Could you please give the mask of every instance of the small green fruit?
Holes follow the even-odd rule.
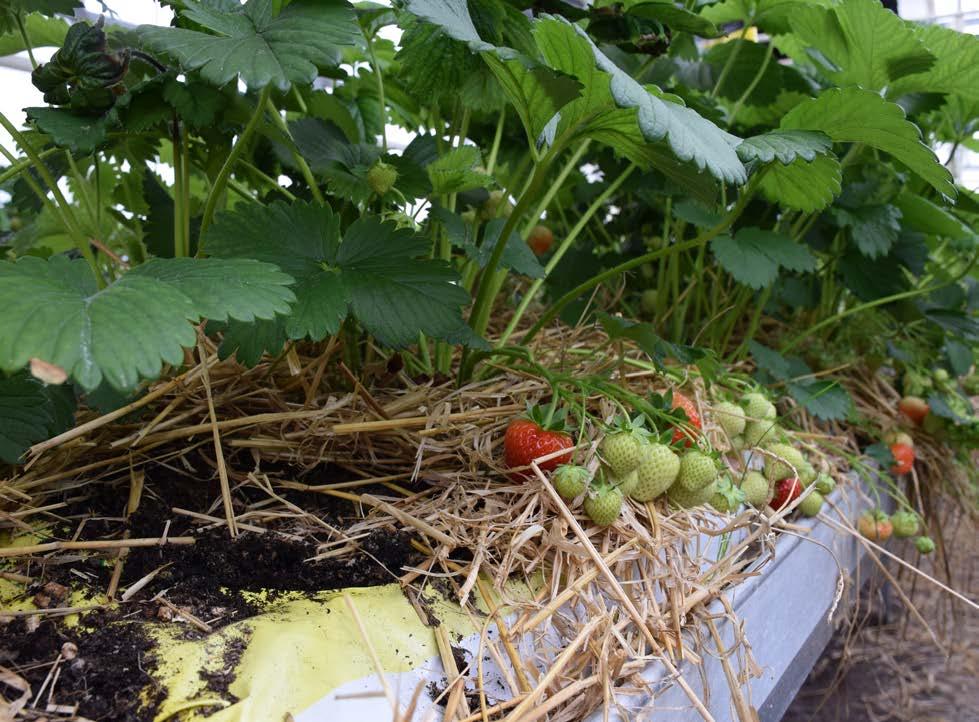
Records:
[[[815,482],[817,475],[815,468],[808,461],[804,461],[799,470],[799,479],[803,486],[807,487],[811,485]]]
[[[744,407],[746,416],[750,419],[759,420],[767,420],[772,421],[777,418],[777,411],[774,405],[763,395],[759,393],[750,393],[743,396],[740,403]]]
[[[787,444],[778,443],[769,445],[768,450],[780,459],[765,455],[765,477],[774,482],[796,475],[801,468],[806,462],[801,452]]]
[[[728,402],[722,402],[715,405],[713,411],[718,423],[729,437],[735,437],[741,434],[745,431],[746,422],[744,410],[738,405]]]
[[[649,317],[654,316],[657,306],[658,294],[655,289],[648,289],[642,292],[640,303],[640,307],[644,316]]]
[[[758,446],[764,441],[772,440],[778,437],[779,431],[777,424],[769,420],[764,420],[760,421],[747,421],[743,435],[745,448],[753,448]]]
[[[836,486],[835,482],[828,474],[822,473],[817,476],[817,477],[814,483],[817,491],[825,497],[826,496],[833,492]]]
[[[609,481],[616,487],[626,496],[630,496],[634,491],[638,483],[638,474],[636,469],[634,469],[621,477],[614,477]]]
[[[636,434],[628,431],[619,431],[606,435],[599,447],[599,452],[614,476],[622,477],[637,468],[641,460],[641,445],[640,440]]]
[[[757,471],[748,471],[741,483],[741,488],[744,493],[746,503],[758,508],[762,508],[771,500],[773,491],[770,483],[762,474]]]
[[[891,517],[891,521],[893,528],[893,536],[900,538],[908,538],[917,534],[919,530],[919,520],[917,515],[913,512],[903,511],[895,512]]]
[[[677,483],[672,485],[666,493],[672,505],[682,508],[691,508],[702,505],[709,502],[713,496],[716,490],[716,482],[712,482],[701,489],[692,491]]]
[[[570,464],[565,464],[557,467],[553,473],[551,479],[552,484],[560,496],[569,501],[581,495],[586,490],[590,475],[586,467]]]
[[[824,497],[818,492],[813,490],[801,501],[798,508],[802,515],[809,517],[814,517],[818,515],[824,503]]]
[[[589,518],[598,526],[609,526],[617,519],[620,513],[623,501],[623,494],[619,489],[605,484],[593,486],[583,503],[584,509]]]
[[[657,497],[671,487],[679,474],[681,464],[680,459],[668,446],[661,444],[651,444],[643,446],[642,453],[642,460],[636,470],[637,476],[637,483],[631,494],[632,498],[641,502],[649,501]]]
[[[743,490],[733,484],[729,476],[725,475],[715,482],[715,490],[710,499],[710,504],[718,511],[722,513],[734,513],[746,499]]]
[[[367,183],[377,195],[382,196],[392,189],[397,181],[398,173],[395,167],[378,159],[374,164],[367,172]]]
[[[935,550],[935,543],[930,537],[922,536],[915,539],[915,546],[918,552],[925,555],[933,553]]]
[[[717,478],[717,469],[713,458],[697,450],[693,450],[684,454],[680,460],[680,466],[677,483],[686,489],[691,491],[702,490]]]

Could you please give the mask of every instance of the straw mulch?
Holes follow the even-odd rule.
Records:
[[[207,510],[193,510],[202,527],[224,527],[232,535],[273,531],[315,541],[320,559],[360,554],[359,541],[374,529],[410,531],[427,561],[400,577],[406,594],[425,616],[420,594],[427,584],[446,585],[480,625],[498,625],[498,642],[483,634],[483,647],[501,669],[509,690],[484,690],[482,663],[458,670],[447,643],[444,647],[446,719],[504,715],[513,719],[574,720],[603,705],[614,705],[613,689],[637,690],[647,686],[637,674],[653,662],[686,690],[691,703],[710,719],[697,691],[677,673],[679,662],[719,653],[727,662],[730,680],[744,680],[755,666],[743,639],[739,649],[716,650],[709,634],[688,635],[709,602],[763,566],[773,553],[773,526],[784,522],[750,510],[732,519],[702,510],[674,511],[662,501],[642,506],[630,502],[617,523],[606,531],[587,524],[579,506],[569,509],[537,469],[531,482],[508,482],[499,463],[504,427],[528,403],[550,398],[549,383],[531,373],[507,372],[458,388],[451,383],[416,381],[385,364],[369,365],[357,376],[342,363],[339,345],[301,347],[249,370],[219,359],[205,339],[186,371],[171,380],[155,382],[138,402],[106,416],[84,411],[75,430],[33,448],[28,465],[0,483],[0,529],[19,534],[54,518],[66,494],[85,494],[115,483],[122,499],[142,482],[144,470],[161,467],[220,481],[221,492]],[[575,375],[599,374],[641,395],[673,384],[666,377],[589,351],[608,348],[609,340],[595,329],[542,333],[534,347],[541,365]],[[355,524],[339,529],[285,497],[294,492],[340,500],[361,512]],[[700,404],[707,437],[721,449],[725,443],[710,418],[707,395],[696,379],[683,387]],[[610,420],[618,411],[608,400],[598,396],[581,400],[595,418]],[[577,459],[594,466],[595,425],[582,430]],[[56,541],[19,550],[20,555],[56,555],[73,546]],[[338,480],[309,485],[302,473],[328,464]],[[506,581],[527,581],[535,596],[510,595]],[[116,554],[135,540],[109,539],[100,553]],[[739,714],[751,718],[750,702],[735,688]],[[704,540],[727,539],[722,554]],[[266,498],[254,502],[256,489]]]

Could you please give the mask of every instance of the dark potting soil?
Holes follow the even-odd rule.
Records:
[[[118,622],[114,613],[95,612],[86,616],[83,624],[70,628],[50,619],[41,621],[36,627],[25,618],[18,618],[4,627],[0,643],[0,663],[27,680],[34,695],[40,690],[60,654],[55,692],[51,700],[60,705],[78,705],[78,714],[89,719],[126,722],[144,722],[153,718],[152,710],[163,696],[163,690],[152,688],[152,680],[147,671],[153,667],[153,643],[144,632],[140,622]],[[148,705],[141,708],[140,694],[147,694]]]
[[[199,532],[191,518],[173,513],[171,506],[221,517],[223,511],[209,508],[220,493],[217,481],[193,479],[160,469],[148,471],[139,507],[127,524],[123,517],[128,485],[94,487],[86,497],[73,499],[58,515],[72,521],[55,530],[57,539],[71,538],[84,518],[78,540],[119,539],[126,530],[132,538],[168,536],[195,536],[196,544],[133,548],[126,554],[119,588],[125,588],[157,569],[157,575],[122,610],[88,613],[79,626],[69,628],[54,617],[31,623],[21,616],[0,627],[0,663],[27,679],[36,695],[66,641],[78,647],[78,657],[60,662],[61,671],[52,701],[58,704],[79,704],[78,714],[93,720],[152,720],[152,709],[166,691],[153,690],[149,710],[141,710],[139,692],[152,683],[149,673],[154,669],[153,640],[145,633],[144,619],[179,620],[179,613],[152,598],[165,589],[165,600],[216,629],[263,611],[241,596],[243,591],[290,592],[310,593],[353,586],[371,586],[395,582],[403,566],[417,564],[422,556],[410,546],[411,535],[405,531],[377,530],[359,541],[360,552],[346,557],[310,562],[317,552],[316,543],[292,540],[275,533],[243,532],[234,540],[223,527]],[[103,555],[65,552],[42,563],[23,564],[16,570],[39,580],[25,591],[25,596],[43,595],[50,582],[75,589],[87,586],[93,592],[105,593],[115,565],[114,551]],[[289,490],[288,500],[342,529],[356,519],[354,505],[330,497]],[[227,648],[223,673],[201,675],[209,689],[225,696],[245,644]],[[265,498],[258,489],[237,489],[235,497],[249,503]],[[204,635],[195,625],[181,623],[182,633],[190,639]],[[300,479],[305,483],[316,484],[339,480],[323,472],[318,477]],[[50,599],[51,607],[64,605],[63,599]],[[367,489],[363,491],[386,493],[387,489]]]

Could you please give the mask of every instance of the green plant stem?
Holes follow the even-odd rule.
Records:
[[[174,217],[174,237],[173,242],[174,256],[178,258],[185,257],[189,254],[189,242],[184,236],[183,207],[182,199],[183,195],[182,187],[184,178],[183,167],[182,137],[179,128],[178,120],[173,122],[172,142],[174,173],[174,185],[173,189],[174,201],[173,211]],[[225,178],[226,183],[230,179],[230,175]]]
[[[504,107],[499,114],[489,156],[486,163],[487,175],[492,175],[495,169],[502,137],[503,130],[505,125],[506,113],[506,107]]]
[[[69,151],[65,150],[65,156],[68,162],[71,173],[76,183],[78,199],[84,208],[84,210],[93,220],[96,215],[95,205],[92,200],[87,188],[87,181],[85,177],[81,172],[77,164]]]
[[[518,221],[529,205],[532,197],[544,182],[547,174],[548,164],[543,160],[535,168],[528,186],[521,195],[516,205],[505,222],[490,259],[484,268],[471,315],[470,325],[478,335],[482,335],[486,330],[494,301],[499,288],[494,281],[506,244]]]
[[[325,206],[325,200],[320,190],[313,174],[306,161],[296,148],[286,121],[280,114],[278,110],[272,102],[270,98],[266,97],[265,104],[270,112],[274,123],[292,142],[292,146],[290,150],[294,161],[297,165],[303,177],[310,189],[311,194],[316,202]]]
[[[388,148],[386,129],[387,122],[386,111],[385,91],[382,73],[376,57],[372,37],[367,33],[365,28],[364,35],[371,63],[376,80],[382,119],[382,149],[385,154]]]
[[[191,239],[190,222],[191,211],[190,206],[190,172],[191,168],[190,157],[190,139],[185,127],[181,126],[179,130],[181,141],[182,173],[182,192],[179,201],[182,211],[182,233],[185,255],[190,256],[190,243]]]
[[[545,211],[566,180],[569,174],[577,167],[578,163],[590,144],[591,139],[585,139],[579,146],[565,164],[552,184],[525,225],[523,235],[527,236],[543,215]]]
[[[678,254],[697,247],[708,242],[731,226],[740,216],[754,192],[760,173],[749,182],[734,208],[722,222],[689,241],[666,246],[662,248],[627,261],[592,277],[567,293],[551,305],[521,340],[521,344],[527,344],[538,332],[555,318],[566,305],[603,282],[643,264],[654,261],[671,254]]]
[[[782,347],[781,352],[786,353],[794,348],[805,339],[818,331],[851,315],[883,305],[927,294],[956,283],[969,274],[979,257],[979,249],[976,250],[964,270],[949,280],[929,286],[925,285],[919,288],[914,289],[869,301],[839,312],[830,317],[826,318],[803,331]]]
[[[213,184],[206,200],[200,229],[201,235],[208,229],[213,220],[218,201],[224,192],[229,178],[236,161],[243,152],[262,119],[270,99],[271,85],[264,87],[261,93],[252,116],[230,151]],[[278,112],[273,108],[273,116],[279,117]]]
[[[33,162],[29,159],[17,160],[15,156],[10,156],[12,165],[0,173],[0,185],[13,178],[33,166]],[[38,153],[38,157],[42,159],[46,158],[60,151],[60,148],[52,147]]]
[[[709,95],[710,99],[717,96],[733,67],[734,62],[747,41],[746,36],[749,30],[753,26],[754,20],[754,16],[746,20],[742,31],[737,43],[729,55],[715,84]]]
[[[38,64],[33,53],[33,48],[26,30],[21,13],[19,11],[15,11],[14,15],[16,24],[23,41],[30,61],[33,69],[37,68]]]
[[[746,332],[739,347],[734,354],[734,360],[739,360],[744,357],[748,350],[750,341],[753,340],[760,324],[762,314],[767,303],[771,295],[773,286],[769,285],[760,294],[753,314]]]
[[[285,197],[288,201],[294,201],[298,199],[292,192],[285,188],[276,180],[249,162],[244,160],[239,160],[239,165],[260,180],[272,190],[276,191]]]
[[[62,222],[72,237],[76,247],[88,263],[100,288],[105,287],[105,282],[92,249],[79,224],[71,207],[67,202],[51,173],[37,152],[24,136],[4,114],[0,111],[0,125],[8,132],[30,161],[33,166],[54,197]],[[4,153],[11,162],[17,159],[4,148]],[[40,192],[41,199],[46,201],[46,193]]]
[[[535,279],[525,294],[509,323],[496,345],[500,347],[504,346],[509,338],[515,330],[527,309],[546,280],[554,270],[587,224],[604,205],[608,198],[618,191],[619,187],[624,183],[636,168],[633,163],[614,181],[605,190],[589,207],[559,245],[545,267],[545,278]]]
[[[769,38],[765,56],[762,63],[751,82],[736,102],[728,119],[728,126],[730,127],[734,125],[737,116],[746,100],[756,88],[768,66],[773,55],[774,47],[774,43]]]

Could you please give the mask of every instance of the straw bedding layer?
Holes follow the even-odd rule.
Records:
[[[509,689],[490,698],[482,686],[482,663],[450,674],[440,702],[446,705],[446,719],[487,718],[575,720],[601,705],[614,704],[613,690],[643,687],[637,673],[655,661],[687,691],[692,705],[711,718],[693,687],[676,672],[680,660],[720,653],[737,688],[757,668],[743,639],[736,649],[718,650],[700,622],[705,604],[760,568],[773,554],[773,519],[751,510],[731,519],[702,510],[671,510],[663,500],[642,506],[631,502],[616,524],[605,531],[586,524],[580,507],[563,503],[537,468],[530,482],[507,481],[499,463],[503,429],[527,404],[551,397],[549,382],[529,372],[507,372],[458,388],[451,383],[412,379],[390,365],[368,365],[356,375],[345,366],[335,345],[306,354],[300,348],[248,370],[218,358],[203,341],[198,354],[174,380],[156,382],[138,402],[107,416],[84,411],[75,430],[33,448],[28,465],[0,483],[0,529],[17,535],[54,520],[66,500],[114,483],[131,511],[137,508],[146,472],[153,469],[220,481],[207,509],[187,510],[202,527],[223,529],[231,535],[265,533],[270,545],[283,536],[316,544],[311,561],[363,555],[362,541],[376,531],[409,531],[424,561],[399,571],[405,594],[425,616],[421,593],[426,584],[446,585],[481,625],[498,624],[499,642],[483,635],[485,651],[503,670]],[[535,347],[542,365],[575,377],[598,374],[641,395],[673,385],[666,377],[591,352],[609,345],[598,331],[543,334]],[[350,506],[353,522],[339,525],[313,511],[324,498]],[[49,561],[67,552],[61,540],[44,541],[40,547],[20,551],[24,558]],[[606,398],[594,396],[580,400],[594,417],[609,421],[618,411]],[[594,466],[595,425],[581,430],[577,460]],[[525,580],[535,592],[534,599],[508,596],[504,583]],[[107,591],[113,596],[134,582],[120,565]],[[119,534],[100,552],[113,558],[129,543]],[[706,413],[707,397],[697,381],[684,386]],[[739,717],[751,719],[750,701],[734,689]],[[704,412],[706,435],[723,448],[720,432]],[[457,669],[447,650],[443,660],[447,670]],[[166,497],[167,487],[158,483],[152,493]],[[491,609],[486,618],[476,602]],[[139,603],[138,590],[126,603]]]

